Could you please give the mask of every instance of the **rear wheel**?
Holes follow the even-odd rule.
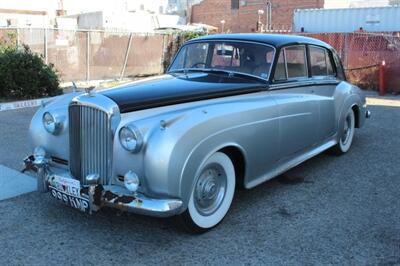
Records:
[[[188,209],[179,217],[184,227],[189,231],[195,233],[203,233],[219,224],[223,220],[229,209],[234,195],[235,187],[235,173],[233,164],[229,157],[225,154],[221,152],[216,152],[208,158],[204,164],[200,168],[199,174],[193,187],[188,205]]]
[[[354,136],[355,128],[355,118],[354,111],[350,108],[347,113],[345,117],[342,130],[342,134],[340,138],[338,143],[333,148],[334,153],[338,155],[341,155],[347,152],[350,148],[351,147]]]

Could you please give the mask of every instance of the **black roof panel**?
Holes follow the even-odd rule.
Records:
[[[231,40],[250,41],[264,43],[272,45],[278,48],[285,45],[294,44],[310,44],[322,46],[331,49],[332,47],[328,44],[324,42],[317,39],[303,36],[295,35],[275,34],[253,33],[238,33],[236,34],[220,34],[210,35],[204,36],[190,40],[189,42],[203,40]]]

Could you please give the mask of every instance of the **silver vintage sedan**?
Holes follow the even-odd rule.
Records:
[[[26,169],[34,170],[38,177],[38,191],[48,192],[56,199],[79,210],[90,213],[106,206],[136,213],[162,217],[177,216],[185,228],[193,232],[204,232],[220,223],[230,208],[236,187],[242,186],[248,189],[277,176],[327,149],[331,149],[338,154],[344,154],[350,149],[356,128],[362,127],[366,118],[370,116],[363,93],[355,86],[347,82],[338,56],[331,46],[318,40],[299,36],[260,34],[229,34],[202,37],[189,41],[181,47],[166,74],[98,92],[72,93],[57,98],[41,107],[31,120],[30,133],[34,151],[25,161]]]

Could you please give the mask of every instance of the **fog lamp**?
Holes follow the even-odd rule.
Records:
[[[34,149],[33,157],[34,155],[34,163],[37,164],[41,164],[45,163],[46,152],[44,148],[40,146],[39,146]]]
[[[131,171],[128,171],[124,176],[124,184],[127,189],[132,192],[136,192],[140,184],[140,181],[138,176],[135,172]]]

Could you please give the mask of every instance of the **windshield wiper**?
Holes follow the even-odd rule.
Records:
[[[168,73],[185,73],[185,75],[189,72],[201,72],[219,74],[224,74],[229,76],[227,77],[238,77],[250,79],[254,79],[266,83],[269,81],[265,79],[257,76],[246,73],[233,71],[221,69],[209,68],[185,68],[183,69],[178,69],[169,71]]]
[[[255,79],[264,83],[266,83],[269,81],[265,79],[257,76],[246,73],[233,71],[221,69],[205,68],[200,70],[204,71],[202,72],[221,74],[225,74],[229,76],[230,77],[238,77],[250,79]]]
[[[202,70],[199,68],[183,68],[181,69],[177,69],[168,71],[167,73],[185,73],[185,74],[189,72],[197,72]]]

